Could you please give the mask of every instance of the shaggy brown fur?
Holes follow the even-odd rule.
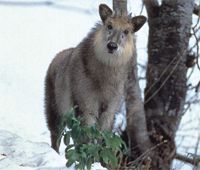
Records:
[[[128,76],[129,62],[134,53],[135,42],[134,39],[134,32],[140,29],[147,19],[142,16],[133,17],[131,20],[126,16],[117,17],[113,15],[112,11],[107,5],[100,5],[99,11],[103,24],[98,24],[80,44],[75,48],[71,48],[63,51],[56,56],[50,65],[46,77],[45,95],[46,103],[46,114],[48,126],[51,133],[52,146],[57,152],[59,149],[59,144],[56,142],[59,137],[59,126],[61,122],[62,116],[74,106],[78,106],[79,113],[84,124],[89,125],[97,124],[98,127],[102,130],[111,130],[113,124],[115,112],[119,109],[118,107],[121,97],[125,95],[125,84]],[[118,48],[114,48],[113,45],[107,46],[111,42]]]

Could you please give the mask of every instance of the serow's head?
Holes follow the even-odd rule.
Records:
[[[103,39],[106,44],[107,52],[110,54],[122,54],[124,51],[127,52],[126,50],[130,50],[131,46],[133,46],[133,37],[134,33],[138,31],[144,24],[146,21],[146,17],[139,15],[141,16],[135,16],[135,17],[120,15],[122,16],[115,15],[113,11],[106,5],[102,3],[99,7],[99,12],[101,19],[103,23]]]

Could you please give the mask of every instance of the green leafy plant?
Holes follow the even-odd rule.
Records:
[[[118,165],[120,161],[120,155],[122,156],[127,149],[125,144],[121,138],[117,135],[111,132],[105,131],[102,132],[95,127],[97,126],[83,126],[80,121],[80,120],[75,117],[73,111],[72,111],[66,115],[65,119],[66,123],[68,126],[69,130],[67,131],[65,130],[63,134],[64,138],[64,142],[67,147],[66,147],[65,151],[66,159],[68,160],[66,166],[68,167],[75,163],[75,169],[86,170],[84,169],[90,170],[93,163],[96,162],[100,162],[107,167],[112,168],[116,168]],[[73,144],[70,144],[70,138],[74,139],[73,140]]]

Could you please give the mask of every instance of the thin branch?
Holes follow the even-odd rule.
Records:
[[[170,69],[171,69],[170,73],[166,76],[165,80],[163,81],[161,85],[152,95],[147,98],[144,104],[146,104],[159,92],[166,83],[171,76],[174,72],[178,66],[179,62],[180,64],[181,58],[181,54],[178,54],[177,57],[174,57],[174,58],[165,69],[161,74],[157,81],[153,83],[151,87],[146,91],[145,95],[149,94],[147,93],[150,92],[151,88],[153,88],[158,81],[165,75],[164,73],[168,71]],[[177,58],[178,58],[175,64],[172,69],[170,67],[176,58]],[[183,54],[185,53],[183,50]]]
[[[194,100],[190,99],[188,99],[190,100],[184,103],[187,105],[191,104],[189,105],[194,104],[198,104],[200,101],[200,99],[192,99]]]
[[[199,45],[197,44],[196,48],[197,46],[197,55],[198,57],[196,59],[196,63],[199,70],[200,70],[199,59]],[[198,43],[199,42],[198,39],[199,38],[195,35],[197,34],[194,34],[195,39]]]
[[[167,143],[169,141],[165,140],[161,142],[147,150],[134,160],[134,161],[128,163],[131,165],[136,165],[140,162],[146,160],[144,159],[148,158],[150,153],[154,153],[152,152],[154,151],[159,147]]]
[[[167,72],[170,68],[172,64],[173,64],[176,59],[176,57],[174,57],[164,70],[162,72],[157,80],[158,81],[156,81],[149,87],[145,93],[145,95],[148,95],[150,91],[151,93],[152,88],[157,84],[155,83],[158,83],[161,79],[162,78],[166,75],[164,74],[167,73]]]
[[[194,155],[197,155],[199,146],[200,144],[200,134],[199,132],[198,137],[197,142],[196,142]],[[197,160],[200,162],[200,159]]]
[[[137,64],[142,70],[146,70],[147,66],[146,64],[142,64],[138,62]]]
[[[200,80],[196,86],[195,91],[197,93],[198,93],[200,88]]]
[[[142,7],[140,12],[140,16],[142,14],[144,7],[144,2],[143,0]]]
[[[176,153],[175,158],[176,159],[183,162],[191,164],[194,166],[198,166],[198,165],[200,162],[200,160],[199,159],[194,157],[195,158],[190,158],[187,156],[186,156]]]
[[[194,70],[195,66],[194,68],[193,66],[191,70],[189,74],[188,72],[187,81],[188,82],[193,74],[195,69]]]

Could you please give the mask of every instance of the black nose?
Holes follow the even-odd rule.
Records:
[[[114,42],[110,42],[107,44],[107,48],[112,51],[117,49],[118,47],[116,43]]]

